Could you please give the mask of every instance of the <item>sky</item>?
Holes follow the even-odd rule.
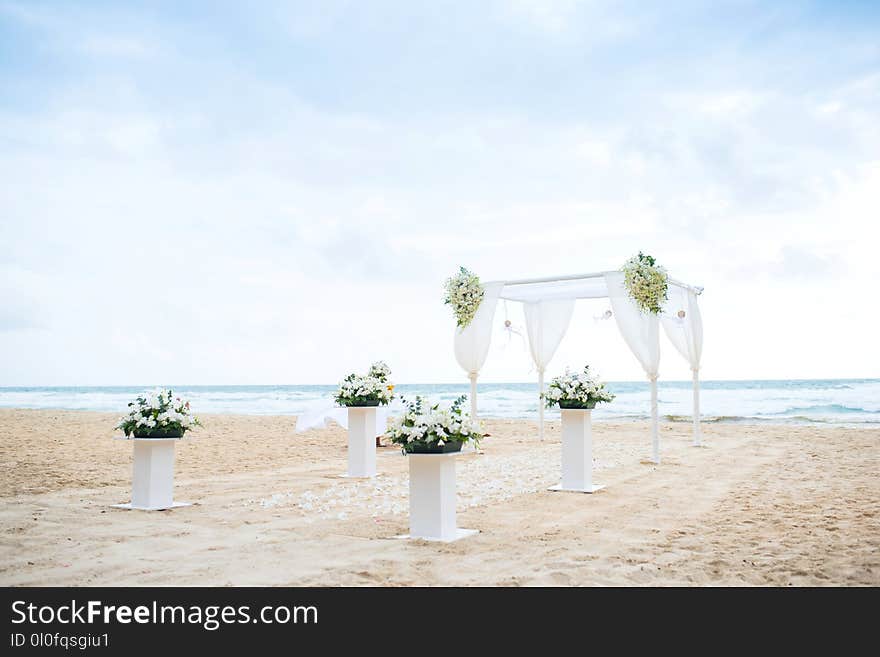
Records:
[[[880,303],[880,2],[579,2],[575,0],[497,0],[454,2],[58,2],[0,0],[0,385],[271,384],[332,383],[380,358],[388,361],[398,382],[466,382],[452,352],[454,320],[443,300],[443,281],[464,264],[486,281],[617,269],[638,250],[651,253],[677,278],[703,287],[703,379],[880,377]],[[581,302],[548,373],[589,363],[608,380],[642,380],[643,373],[611,321],[598,320],[608,302]],[[481,381],[528,381],[536,377],[523,341],[498,327]],[[662,337],[661,379],[689,379],[689,367]],[[522,311],[512,303],[496,315],[522,328]]]

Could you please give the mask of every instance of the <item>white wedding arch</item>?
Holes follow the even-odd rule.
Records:
[[[651,384],[651,403],[653,462],[660,463],[657,400],[657,381],[660,355],[659,344],[659,327],[660,323],[676,350],[689,362],[693,375],[693,438],[695,446],[700,444],[699,404],[699,371],[703,337],[702,323],[697,300],[704,288],[686,284],[672,278],[668,278],[668,299],[659,315],[642,312],[627,293],[622,271],[609,271],[593,273],[484,283],[484,297],[471,322],[464,328],[456,327],[454,343],[455,355],[460,366],[467,372],[471,382],[471,414],[477,416],[476,384],[479,373],[487,357],[491,340],[495,313],[499,299],[523,303],[529,347],[538,372],[539,393],[544,391],[544,372],[568,328],[576,299],[608,298],[618,327],[625,341],[642,366]],[[539,435],[543,440],[544,410],[543,401],[539,396]]]

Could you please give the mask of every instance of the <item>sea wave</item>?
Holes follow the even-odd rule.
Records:
[[[802,415],[807,416],[807,414],[839,414],[856,413],[875,414],[880,415],[880,410],[873,410],[860,407],[853,407],[840,404],[816,404],[816,405],[792,407],[771,414],[774,415]]]
[[[756,415],[724,415],[722,416],[701,416],[700,423],[717,423],[721,424],[728,423],[753,424],[822,424],[855,426],[880,424],[880,419],[846,419],[800,415],[795,415],[780,417],[772,417]],[[663,415],[663,421],[677,423],[692,423],[692,416],[678,415]]]
[[[880,380],[847,380],[777,381],[709,381],[701,383],[702,421],[710,423],[740,422],[815,423],[854,426],[874,426],[880,423]],[[200,414],[296,415],[331,405],[335,385],[182,386],[173,386],[175,392],[190,399]],[[150,386],[126,386],[122,387],[34,387],[0,388],[0,407],[13,408],[89,410],[121,413],[132,397]],[[483,418],[537,419],[539,408],[536,383],[479,383],[479,414]],[[647,382],[609,382],[608,387],[617,396],[613,403],[600,405],[592,414],[596,421],[623,421],[644,420],[649,417],[650,394]],[[691,422],[692,392],[690,382],[660,381],[658,405],[661,416],[668,422]],[[419,395],[446,404],[460,395],[469,393],[468,383],[451,384],[400,384],[395,392],[409,398]],[[545,410],[545,416],[553,421],[559,418],[559,410]],[[398,397],[390,409],[392,413],[400,412],[401,404]]]

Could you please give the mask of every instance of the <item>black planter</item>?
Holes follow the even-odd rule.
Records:
[[[416,454],[438,454],[459,452],[462,446],[462,442],[446,442],[443,446],[435,445],[433,447],[421,446],[415,446],[407,453]]]
[[[362,401],[355,403],[350,404],[346,404],[346,407],[376,407],[380,405],[379,400],[370,400],[368,401]]]
[[[594,409],[597,403],[596,401],[588,402],[578,402],[572,401],[560,400],[559,405],[560,409],[566,409],[587,410]]]
[[[136,430],[132,433],[134,438],[145,439],[178,438],[182,438],[185,431],[180,429],[176,429],[160,430],[153,429],[148,431],[140,430]]]

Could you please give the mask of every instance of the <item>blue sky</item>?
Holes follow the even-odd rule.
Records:
[[[880,171],[880,5],[868,2],[579,2],[575,1],[238,3],[0,2],[0,384],[329,383],[381,356],[406,382],[462,379],[451,352],[451,313],[440,303],[442,280],[463,263],[487,280],[616,268],[638,249],[651,252],[678,277],[707,287],[701,302],[706,326],[705,378],[879,376],[880,352],[876,347]],[[610,379],[640,379],[639,366],[609,325],[593,320],[605,307],[583,303],[551,368],[590,362]],[[483,374],[488,380],[532,379],[527,353],[498,339]],[[665,343],[660,376],[686,379],[688,369]]]

